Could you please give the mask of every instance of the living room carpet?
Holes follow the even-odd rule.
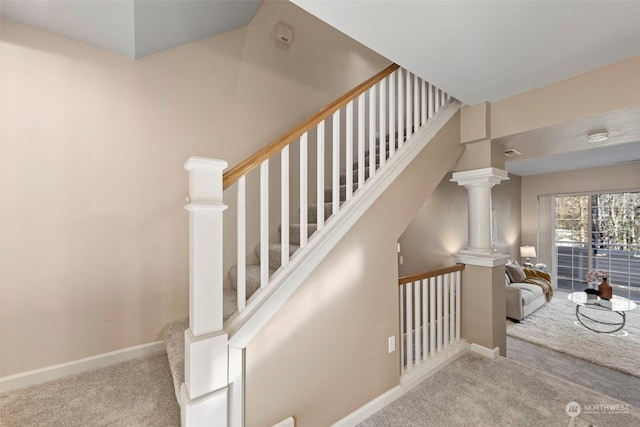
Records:
[[[626,324],[623,330],[609,334],[592,332],[578,323],[575,315],[576,305],[568,300],[565,294],[557,295],[548,303],[518,323],[507,320],[507,335],[577,357],[593,363],[621,371],[640,378],[640,368],[637,351],[640,346],[640,313],[632,311],[626,313]],[[601,312],[599,316],[608,316],[610,320],[616,314]]]
[[[526,366],[503,357],[489,359],[470,352],[436,372],[407,393],[358,425],[358,427],[451,427],[455,426],[494,427],[591,427],[595,426],[636,427],[640,424],[640,411],[636,408],[594,391]],[[582,408],[573,420],[567,415],[568,402],[574,402]],[[606,408],[620,408],[611,410]]]

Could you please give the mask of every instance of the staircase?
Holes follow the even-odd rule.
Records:
[[[222,176],[226,161],[191,158],[185,166],[190,172],[190,276],[190,319],[168,324],[163,331],[178,401],[181,405],[182,425],[244,425],[244,349],[369,208],[458,111],[460,104],[441,91],[394,64],[346,94],[338,100]],[[226,197],[237,197],[237,264],[226,272],[222,272],[222,212],[226,207],[222,201],[222,188]],[[246,177],[251,170],[259,168],[259,243],[252,249],[247,248]],[[279,243],[269,242],[269,192],[278,185],[270,184],[269,163],[277,153],[279,158],[280,210]],[[290,177],[289,144],[297,144],[300,159],[298,175]],[[309,203],[309,157],[317,167],[310,186],[316,186],[315,203]],[[289,194],[291,180],[299,180],[300,193],[297,199]],[[299,221],[289,221],[290,204],[300,213]],[[258,263],[246,264],[248,250],[255,250]],[[308,143],[315,141],[315,156],[308,156]],[[223,288],[223,275],[227,273],[231,287]],[[331,153],[325,167],[325,150]],[[383,145],[377,135],[386,135]]]
[[[171,322],[163,328],[163,337],[173,378],[177,398],[180,402],[180,388],[184,380],[184,362],[185,358],[184,333],[189,328],[188,319]],[[237,312],[237,280],[238,270],[235,264],[228,273],[232,287],[224,289],[223,318],[225,322]],[[246,268],[246,299],[248,300],[260,287],[261,280],[260,275],[261,264],[248,264]],[[280,268],[282,257],[282,245],[278,243],[270,243],[268,253],[269,277]],[[289,226],[289,255],[291,256],[300,248],[301,224],[292,222]],[[316,204],[308,205],[308,238],[317,230],[318,208]],[[328,187],[324,192],[324,222],[328,221],[332,214],[333,205],[332,201],[333,189]],[[347,177],[345,173],[340,175],[339,199],[341,204],[346,201],[347,191]],[[371,159],[368,150],[365,154],[365,179],[369,177],[368,166]],[[353,163],[352,182],[358,182],[358,163]],[[254,249],[260,263],[261,250],[259,243]],[[380,153],[380,141],[377,137],[376,144],[376,158]],[[387,136],[386,149],[386,156],[389,156],[389,141]],[[394,144],[394,149],[398,148],[397,140]],[[378,160],[375,164],[378,168],[380,164]],[[354,190],[358,188],[354,184]]]

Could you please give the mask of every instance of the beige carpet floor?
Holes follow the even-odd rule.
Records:
[[[566,299],[566,294],[561,294],[518,323],[507,321],[507,335],[516,338],[549,348],[607,367],[640,377],[640,310],[627,312],[626,324],[623,330],[611,334],[595,333],[576,323],[575,304]],[[613,320],[614,313],[599,312],[596,316],[607,316],[608,320]]]
[[[574,401],[585,406],[577,425],[616,426],[640,426],[640,413],[638,409],[594,391],[549,375],[504,358],[492,360],[469,353],[427,379],[407,395],[364,422],[364,426],[546,426],[568,426],[569,419],[564,409],[569,402]],[[35,386],[0,394],[0,426],[5,427],[130,427],[179,427],[179,408],[176,401],[166,354],[159,353],[154,355]],[[613,412],[597,405],[614,405]]]
[[[180,423],[180,414],[169,368],[166,353],[162,352],[145,357],[49,382],[0,394],[0,426],[6,427],[178,427]]]
[[[640,427],[640,412],[637,408],[586,388],[560,379],[505,358],[489,359],[472,353],[468,353],[425,380],[405,395],[360,424],[363,427],[429,427],[480,426],[495,427],[545,427],[590,426]],[[576,401],[580,412],[574,421],[566,412],[567,405]]]

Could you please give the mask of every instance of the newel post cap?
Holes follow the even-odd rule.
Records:
[[[184,165],[185,169],[189,171],[196,167],[209,167],[218,169],[222,170],[227,168],[228,164],[225,160],[215,159],[193,156],[186,161]]]

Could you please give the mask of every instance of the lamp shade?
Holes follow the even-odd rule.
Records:
[[[535,247],[531,246],[523,246],[521,247],[520,248],[520,253],[521,257],[528,258],[533,258],[537,257]]]

